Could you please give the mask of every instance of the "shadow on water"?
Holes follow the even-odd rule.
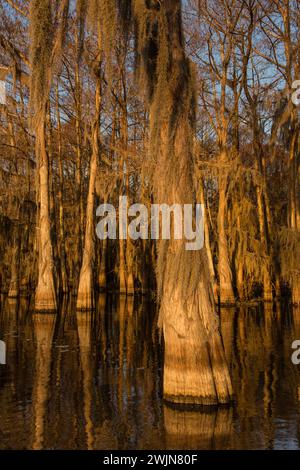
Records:
[[[0,365],[0,449],[40,449],[44,448],[75,449],[204,449],[300,448],[300,429],[300,366],[293,365],[291,359],[293,341],[300,338],[300,310],[277,305],[220,309],[221,329],[226,356],[231,372],[235,394],[235,406],[215,409],[180,409],[168,406],[162,401],[162,348],[155,324],[155,304],[145,299],[100,295],[94,312],[76,312],[72,300],[64,301],[57,315],[33,313],[24,299],[19,301],[3,300],[0,313],[0,339],[6,342],[7,352],[6,365]]]

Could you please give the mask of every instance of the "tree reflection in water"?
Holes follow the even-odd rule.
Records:
[[[300,310],[270,305],[220,310],[221,328],[226,357],[234,383],[235,403],[230,407],[186,409],[170,406],[162,400],[162,372],[163,350],[159,333],[155,327],[155,304],[143,298],[107,296],[102,294],[98,299],[95,312],[76,312],[72,298],[62,304],[57,315],[32,313],[26,300],[3,300],[0,315],[0,333],[7,346],[7,364],[0,367],[0,448],[33,449],[50,448],[73,449],[160,449],[299,448],[299,413],[300,387],[299,368],[291,363],[291,343],[300,337]]]

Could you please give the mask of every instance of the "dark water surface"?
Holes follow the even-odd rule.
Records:
[[[161,392],[162,352],[155,324],[155,306],[144,299],[137,300],[101,297],[95,313],[75,312],[70,305],[64,306],[60,315],[33,314],[22,299],[20,305],[11,300],[3,302],[0,314],[0,339],[5,341],[7,346],[7,365],[0,365],[0,449],[184,449],[300,449],[300,367],[291,364],[292,341],[300,338],[300,310],[275,307],[221,309],[222,334],[227,357],[231,370],[236,398],[235,406],[213,410],[184,411],[168,407],[163,403]]]

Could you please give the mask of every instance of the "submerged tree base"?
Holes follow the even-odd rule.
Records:
[[[36,312],[53,312],[57,310],[56,300],[55,300],[51,297],[43,297],[39,296],[38,298],[36,295],[35,302],[35,306],[34,308]]]
[[[184,337],[177,333],[173,327],[164,327],[165,349],[164,376],[164,399],[168,402],[176,404],[199,405],[210,405],[227,404],[233,401],[233,392],[227,364],[219,331],[215,331],[209,341],[201,341],[201,337],[197,333],[197,325],[192,326],[192,321],[188,332],[188,336]]]
[[[94,305],[92,295],[93,294],[85,292],[83,293],[78,293],[77,297],[76,310],[85,311],[89,311],[94,309]]]
[[[227,287],[222,286],[220,289],[219,302],[220,307],[221,306],[225,306],[227,307],[236,305],[237,301],[237,300],[234,295],[231,285]]]

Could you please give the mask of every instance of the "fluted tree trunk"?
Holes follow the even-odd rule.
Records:
[[[158,290],[160,301],[159,323],[163,331],[165,346],[163,391],[165,399],[171,402],[189,404],[206,404],[228,403],[232,397],[232,387],[221,339],[214,303],[210,274],[208,267],[206,248],[195,251],[186,251],[185,240],[159,240],[157,266]],[[155,162],[155,174],[153,179],[155,203],[171,204],[195,204],[196,198],[193,177],[194,166],[192,149],[193,145],[195,110],[195,100],[192,69],[185,53],[180,0],[167,0],[163,2],[153,2],[152,6],[148,7],[148,2],[134,2],[135,12],[139,27],[139,44],[140,62],[146,77],[150,107],[150,153]]]

